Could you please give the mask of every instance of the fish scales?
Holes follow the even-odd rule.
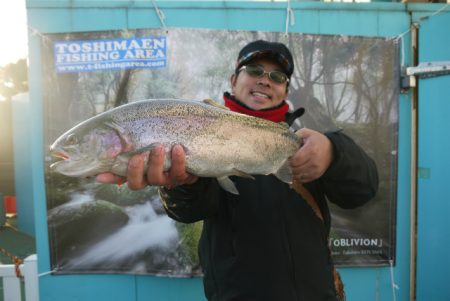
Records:
[[[126,175],[127,163],[132,154],[149,151],[157,145],[164,145],[166,152],[166,168],[170,167],[170,151],[174,144],[181,144],[185,150],[187,170],[196,175],[206,177],[216,177],[225,189],[234,191],[231,182],[227,177],[232,175],[247,176],[258,174],[273,174],[285,182],[290,183],[292,176],[287,160],[300,147],[300,139],[284,125],[227,110],[213,105],[194,101],[172,100],[148,100],[124,105],[105,112],[83,122],[60,136],[51,146],[52,154],[66,159],[52,164],[54,171],[71,176],[92,176],[102,172],[113,172],[120,175]]]

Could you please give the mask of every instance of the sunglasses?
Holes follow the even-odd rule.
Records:
[[[289,82],[288,76],[284,73],[280,71],[271,71],[269,72],[265,71],[263,67],[258,65],[253,64],[249,64],[244,66],[243,66],[238,70],[239,72],[243,70],[245,70],[247,74],[253,77],[259,78],[263,77],[266,73],[268,75],[269,79],[276,83],[281,84],[286,83],[284,82]]]

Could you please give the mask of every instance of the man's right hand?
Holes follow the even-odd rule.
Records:
[[[197,181],[198,177],[190,174],[186,172],[186,158],[184,150],[181,145],[175,145],[171,151],[171,166],[168,171],[164,171],[164,163],[165,153],[163,145],[154,148],[150,153],[138,154],[131,157],[128,163],[127,176],[126,177],[121,177],[111,173],[103,173],[96,176],[96,180],[101,183],[122,183],[126,181],[128,182],[128,187],[133,190],[136,190],[144,188],[149,185],[164,186],[171,188],[183,184],[191,184]],[[145,170],[145,156],[148,156],[148,165],[147,170]]]

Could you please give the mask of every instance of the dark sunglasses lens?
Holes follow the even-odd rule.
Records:
[[[277,71],[271,71],[269,74],[270,79],[278,83],[282,83],[286,82],[287,78],[287,77],[284,73]]]

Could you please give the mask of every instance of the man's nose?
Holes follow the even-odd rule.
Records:
[[[266,71],[266,73],[264,73],[262,77],[258,78],[258,82],[256,83],[263,85],[270,85],[271,81],[269,77],[269,75]]]

